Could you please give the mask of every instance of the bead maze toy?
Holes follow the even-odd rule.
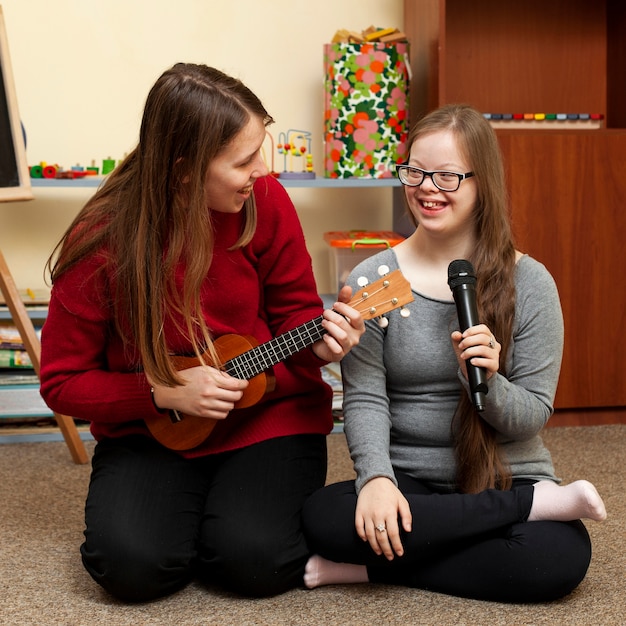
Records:
[[[314,179],[316,176],[313,170],[313,158],[311,152],[311,133],[307,131],[292,129],[279,133],[279,142],[276,146],[279,155],[283,156],[283,171],[279,173],[278,177],[286,179]]]

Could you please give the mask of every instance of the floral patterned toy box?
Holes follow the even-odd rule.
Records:
[[[324,89],[325,102],[324,167],[326,178],[385,178],[395,176],[393,165],[406,160],[408,128],[408,97],[409,77],[408,59],[409,43],[345,43],[341,42],[324,45],[325,82]]]

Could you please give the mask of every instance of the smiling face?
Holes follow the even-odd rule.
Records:
[[[406,198],[412,214],[421,228],[432,233],[455,234],[462,232],[473,233],[474,211],[477,199],[476,179],[472,178],[464,179],[456,192],[445,192],[438,189],[430,177],[426,177],[419,187],[405,187]],[[457,139],[450,130],[429,133],[415,140],[411,147],[408,164],[428,171],[448,171],[458,173],[467,173],[472,169],[459,148]]]
[[[250,120],[243,128],[209,165],[205,181],[205,197],[208,208],[215,211],[225,213],[236,213],[240,211],[252,192],[254,182],[259,178],[267,175],[269,171],[261,156],[261,147],[266,135],[263,120],[251,114]]]

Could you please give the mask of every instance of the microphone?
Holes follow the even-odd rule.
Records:
[[[453,260],[448,267],[448,284],[452,292],[456,305],[458,318],[461,332],[472,326],[479,324],[477,311],[475,287],[476,283],[474,268],[468,260]],[[485,369],[473,365],[468,359],[466,366],[473,405],[477,411],[483,411],[485,407],[485,396],[488,392]]]

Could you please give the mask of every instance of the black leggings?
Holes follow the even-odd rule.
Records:
[[[145,437],[131,437],[106,440],[97,444],[93,460],[93,468],[85,510],[86,518],[85,542],[81,547],[83,562],[90,575],[111,594],[128,601],[145,601],[177,591],[194,576],[247,596],[270,596],[302,585],[304,567],[310,554],[301,529],[301,509],[306,498],[324,484],[326,469],[326,438],[322,435],[301,435],[274,439],[232,452],[189,461]]]
[[[408,500],[413,518],[413,530],[409,533],[401,531],[405,555],[390,561],[374,553],[368,543],[361,540],[355,531],[355,513],[357,498],[353,481],[342,482],[320,489],[306,502],[303,512],[305,532],[312,552],[332,561],[367,565],[370,582],[403,585],[459,596],[503,602],[543,602],[561,597],[572,591],[583,579],[590,563],[591,549],[589,537],[582,522],[525,521],[529,515],[533,494],[532,481],[517,480],[510,491],[487,490],[479,494],[437,494],[412,478],[397,474],[399,488]]]

